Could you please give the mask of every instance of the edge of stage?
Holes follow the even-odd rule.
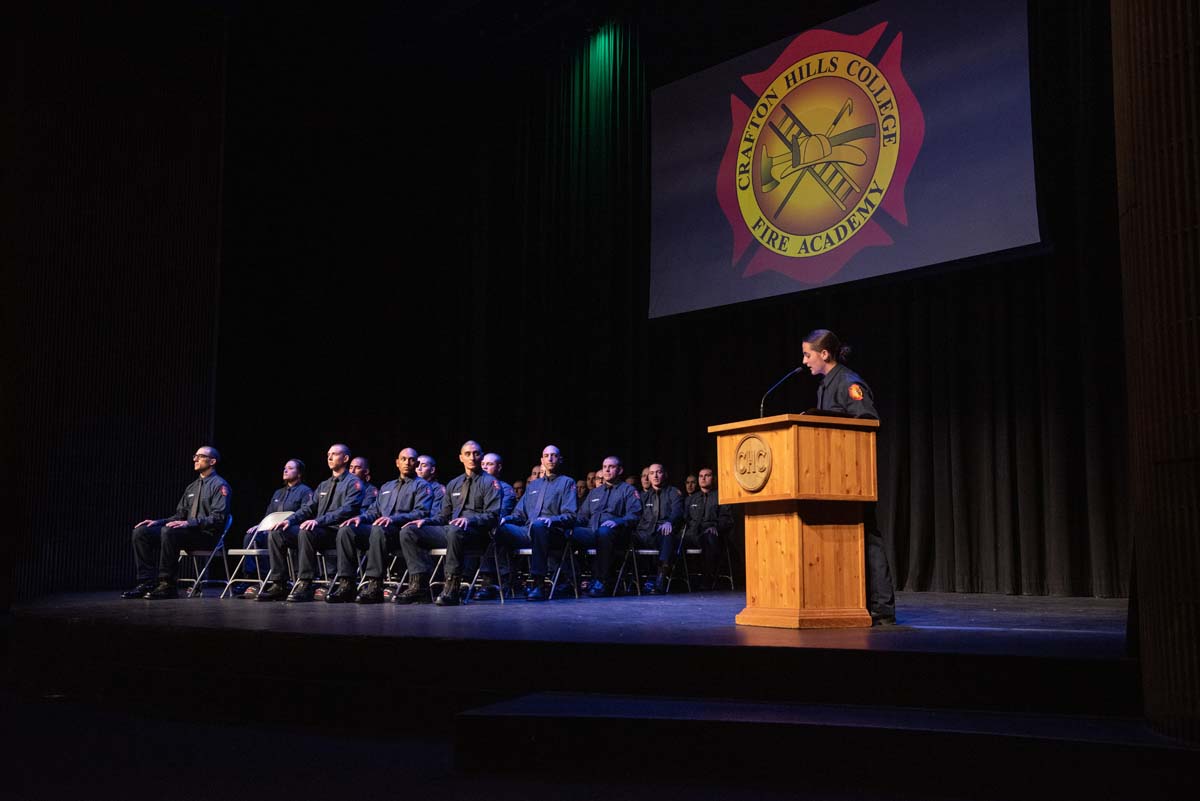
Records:
[[[264,603],[207,597],[154,602],[121,600],[112,593],[67,594],[18,605],[8,618],[9,675],[18,693],[144,710],[189,722],[265,723],[387,739],[410,735],[450,742],[459,772],[586,772],[598,753],[630,775],[662,776],[665,769],[746,779],[743,766],[766,760],[788,766],[803,756],[806,783],[891,787],[898,775],[936,777],[938,788],[975,797],[1031,797],[1027,777],[1037,774],[1045,798],[1086,791],[1094,797],[1128,797],[1152,784],[1173,798],[1200,785],[1195,751],[1160,738],[1143,721],[1138,662],[1125,654],[1125,600],[918,593],[898,593],[898,627],[803,631],[735,626],[745,596],[732,592],[508,603],[479,602],[457,607]],[[982,757],[1006,770],[989,772],[982,791],[978,766]],[[682,746],[663,752],[664,741]]]
[[[13,672],[19,681],[86,694],[144,696],[160,678],[167,698],[184,678],[210,708],[228,704],[244,716],[287,717],[292,693],[358,692],[383,699],[383,717],[392,718],[417,699],[457,711],[475,704],[537,692],[570,691],[805,703],[878,704],[1094,714],[1141,715],[1138,665],[1124,654],[1125,600],[910,593],[898,594],[898,626],[869,629],[791,630],[736,626],[732,618],[744,606],[743,594],[727,592],[580,600],[479,602],[453,608],[274,603],[215,598],[211,590],[206,597],[155,602],[122,600],[107,592],[53,596],[14,607],[10,639]],[[278,694],[277,708],[264,699]]]

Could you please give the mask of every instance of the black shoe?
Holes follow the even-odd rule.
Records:
[[[500,595],[500,589],[494,584],[488,584],[477,589],[472,598],[477,601],[489,601],[499,599]]]
[[[155,588],[144,595],[146,599],[153,600],[174,599],[179,597],[178,592],[174,583],[169,581],[164,580],[159,582]]]
[[[121,598],[126,599],[144,599],[146,595],[157,587],[158,583],[156,580],[148,580],[140,583],[136,587],[121,593]]]
[[[325,601],[328,603],[346,603],[356,600],[355,595],[355,586],[350,579],[344,578],[339,578],[336,582],[334,589],[326,594]]]
[[[460,603],[459,593],[461,586],[461,577],[457,576],[450,576],[446,580],[442,593],[438,597],[434,603],[438,606],[454,606]]]
[[[261,602],[268,602],[284,600],[288,594],[288,590],[286,584],[281,581],[273,581],[267,583],[258,594],[255,600]]]
[[[534,584],[526,593],[525,599],[528,601],[538,602],[547,600],[547,594],[541,581],[536,581]]]
[[[410,578],[410,582],[403,592],[396,594],[393,600],[394,603],[403,605],[412,604],[424,604],[431,603],[429,588],[427,580],[423,575],[415,575]]]
[[[897,623],[896,618],[894,614],[888,615],[878,615],[872,614],[872,627],[878,627],[895,626]]]
[[[656,578],[652,581],[648,581],[644,589],[648,594],[655,595],[665,594],[667,587],[667,576],[665,570],[660,569]]]
[[[382,603],[384,599],[382,580],[378,578],[369,578],[365,587],[360,591],[355,599],[355,603],[360,604],[373,604]]]
[[[287,596],[286,601],[291,602],[307,602],[313,600],[314,596],[314,589],[311,580],[301,579],[294,583],[291,593]]]
[[[603,582],[593,579],[590,583],[587,592],[588,597],[596,598],[597,597],[602,597],[607,594],[606,589]]]

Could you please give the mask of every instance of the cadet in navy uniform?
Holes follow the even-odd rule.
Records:
[[[464,553],[467,547],[479,544],[486,538],[498,519],[502,495],[499,482],[481,470],[482,450],[477,442],[468,441],[461,446],[459,458],[465,472],[448,483],[440,510],[431,516],[408,523],[401,530],[400,543],[409,571],[409,587],[395,599],[397,603],[417,603],[428,600],[428,583],[434,564],[428,550],[444,547],[447,552],[444,565],[446,580],[443,591],[436,601],[439,606],[458,605],[462,574]]]
[[[433,493],[433,511],[440,510],[446,491],[445,486],[436,480],[436,460],[431,456],[422,454],[418,457],[417,476],[428,482]]]
[[[285,463],[282,474],[285,483],[283,487],[275,491],[264,513],[264,517],[277,512],[292,512],[301,508],[312,497],[312,489],[302,482],[305,466],[300,459],[291,459]],[[259,531],[256,524],[247,529],[243,544],[243,548],[262,547],[267,543],[269,531]],[[254,573],[257,568],[255,557],[251,556],[244,559],[243,568],[247,574]],[[248,591],[250,597],[257,593],[257,585],[252,585]],[[271,569],[268,563],[267,572]]]
[[[515,487],[500,479],[503,466],[502,457],[494,452],[483,455],[482,470],[498,482],[502,495],[499,517],[503,518],[511,516],[518,500]],[[480,600],[494,600],[499,593],[495,585],[495,576],[489,571],[489,565],[480,565],[478,556],[468,555],[464,561],[464,575],[472,574],[479,568],[479,582],[475,599]]]
[[[205,446],[198,449],[193,458],[193,466],[198,478],[187,487],[173,515],[167,518],[142,520],[133,530],[132,541],[137,571],[138,586],[121,594],[124,599],[143,598],[156,600],[177,597],[176,582],[180,548],[213,548],[224,531],[230,502],[230,486],[214,471],[221,457],[214,447]]]
[[[315,568],[317,548],[326,549],[335,544],[337,528],[342,522],[358,514],[363,491],[363,482],[348,472],[347,467],[351,457],[349,446],[334,443],[327,452],[327,463],[331,470],[331,477],[320,484],[308,503],[275,526],[268,537],[272,569],[268,577],[269,581],[258,596],[257,601],[276,601],[286,597],[290,601],[310,601],[313,597],[312,581]],[[299,554],[296,582],[289,596],[286,592],[286,582],[284,578],[287,548],[294,548]]]
[[[732,516],[728,507],[718,504],[718,496],[714,483],[714,474],[711,468],[705,467],[700,470],[695,478],[698,488],[684,500],[684,525],[683,538],[686,543],[701,550],[703,566],[703,572],[698,584],[698,589],[710,589],[714,586],[721,538],[728,537],[732,529]]]
[[[547,445],[540,456],[543,476],[531,482],[511,515],[502,518],[496,534],[497,546],[506,549],[528,547],[532,550],[530,569],[532,586],[526,594],[526,600],[541,602],[546,596],[542,583],[548,571],[548,555],[551,549],[562,549],[576,521],[577,499],[574,479],[557,473],[562,459],[558,446]]]
[[[821,380],[817,393],[817,409],[840,412],[856,417],[878,419],[871,389],[861,378],[844,364],[851,349],[842,343],[834,333],[822,328],[811,332],[802,343],[804,365]],[[882,535],[877,522],[875,503],[863,503],[866,554],[868,610],[875,625],[890,625],[895,623],[895,605],[893,584]]]
[[[517,503],[517,499],[514,487],[500,479],[503,464],[501,456],[495,453],[489,453],[484,455],[482,462],[483,471],[498,481],[502,494],[501,505],[499,514],[503,517],[511,515]]]
[[[671,575],[671,565],[682,532],[683,512],[683,502],[681,492],[676,488],[665,484],[666,472],[662,465],[655,463],[646,468],[650,488],[642,494],[642,512],[633,536],[641,547],[659,550],[657,578],[647,581],[644,589],[651,594],[660,594],[666,591],[667,578]]]
[[[604,459],[600,473],[601,483],[588,494],[583,507],[577,512],[578,523],[571,533],[571,538],[583,548],[595,548],[597,553],[588,595],[595,598],[603,595],[611,573],[612,555],[615,547],[623,546],[627,543],[630,529],[639,518],[642,508],[640,493],[632,484],[622,481],[623,465],[618,457],[610,456]]]
[[[365,509],[374,503],[380,492],[379,488],[372,484],[369,462],[365,457],[353,457],[348,471],[363,483],[363,496],[361,500],[361,508]]]
[[[337,533],[338,568],[336,586],[326,597],[327,602],[334,603],[353,601],[362,604],[380,603],[384,600],[383,585],[387,554],[399,548],[399,531],[405,523],[430,516],[432,509],[432,491],[428,483],[416,475],[418,455],[416,449],[406,448],[399,452],[396,462],[400,477],[383,485],[375,502],[365,507],[362,513],[346,521]],[[363,573],[367,585],[355,596],[358,549],[366,550],[367,555]]]

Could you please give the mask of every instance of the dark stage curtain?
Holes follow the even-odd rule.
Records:
[[[68,2],[22,7],[5,34],[6,96],[14,123],[4,126],[6,165],[3,176],[8,236],[4,236],[5,408],[5,555],[14,557],[13,581],[0,581],[18,600],[46,593],[110,588],[133,582],[130,530],[142,518],[170,515],[193,474],[189,457],[213,436],[217,303],[220,282],[219,251],[224,22],[210,11],[138,3],[90,12]]]
[[[635,467],[662,460],[676,479],[714,459],[714,446],[706,425],[756,416],[759,394],[780,375],[800,362],[800,338],[813,327],[831,327],[856,347],[855,366],[874,388],[884,423],[879,439],[882,525],[892,545],[897,586],[911,590],[1114,596],[1126,593],[1128,565],[1124,494],[1124,380],[1115,214],[1108,31],[1104,10],[1079,6],[1031,10],[1033,97],[1045,249],[1001,258],[655,321],[645,320],[648,263],[646,86],[636,21],[616,22],[574,45],[542,82],[518,70],[509,79],[524,101],[510,140],[493,141],[489,204],[482,206],[489,247],[474,251],[477,266],[510,271],[513,281],[498,291],[516,328],[507,348],[524,366],[505,383],[526,415],[512,420],[531,454],[545,431],[578,421],[571,444],[589,460],[580,473],[614,449]],[[805,374],[769,402],[769,411],[799,411],[814,405],[815,381]]]

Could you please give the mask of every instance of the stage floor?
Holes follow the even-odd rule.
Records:
[[[13,614],[25,619],[44,617],[120,625],[217,629],[328,636],[377,637],[642,645],[824,649],[1000,655],[1082,659],[1121,659],[1124,655],[1126,603],[1125,599],[1065,598],[940,593],[897,593],[898,626],[842,630],[788,630],[734,625],[733,618],[745,606],[742,593],[723,592],[575,600],[482,602],[453,607],[303,603],[262,603],[237,599],[218,599],[212,590],[206,597],[155,602],[121,600],[109,592],[52,596],[16,606]]]

